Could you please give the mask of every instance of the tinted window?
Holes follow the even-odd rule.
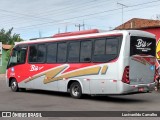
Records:
[[[118,44],[119,44],[117,39],[107,39],[106,44],[106,54],[117,54],[118,52]]]
[[[26,48],[22,48],[20,49],[22,50],[18,51],[17,58],[17,62],[20,63],[25,63],[26,57]]]
[[[44,62],[45,60],[45,58],[46,48],[44,44],[40,44],[39,46],[38,44],[38,49],[37,62]]]
[[[45,61],[45,57],[46,49],[44,44],[40,44],[38,45],[31,45],[29,49],[29,62],[39,62],[37,63],[44,62]]]
[[[57,44],[48,44],[47,49],[47,62],[51,63],[52,62],[56,62],[57,50]]]
[[[79,54],[80,46],[80,42],[71,42],[70,44],[69,42],[68,51],[68,62],[79,62]]]
[[[80,62],[90,62],[91,61],[92,47],[92,41],[83,41],[82,43],[81,41],[81,45],[80,58]]]
[[[156,46],[156,40],[152,38],[140,37],[136,36],[132,36],[131,38],[130,47],[130,55],[142,54],[155,56]]]
[[[94,49],[94,53],[92,57],[92,61],[95,62],[107,62],[116,58],[117,57],[118,57],[121,46],[122,38],[121,36],[119,37],[112,37],[104,38],[96,40],[95,39]]]
[[[26,60],[27,46],[18,46],[12,50],[12,54],[9,61],[8,66],[9,67],[19,64],[24,64]]]
[[[100,40],[96,40],[95,42],[94,55],[98,55],[105,54],[105,39],[98,39]]]
[[[58,51],[57,58],[57,62],[66,62],[67,50],[67,43],[59,43],[58,46]]]
[[[29,62],[37,62],[37,52],[38,54],[37,46],[35,45],[31,45],[29,49]]]

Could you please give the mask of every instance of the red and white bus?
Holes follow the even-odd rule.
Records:
[[[72,33],[68,33],[56,35],[54,37],[21,42],[16,45],[13,49],[8,65],[6,74],[7,80],[6,78],[7,84],[11,89],[13,91],[17,91],[22,90],[28,88],[64,92],[69,92],[73,98],[80,98],[84,94],[95,95],[120,94],[141,93],[148,92],[153,90],[155,85],[154,79],[155,73],[156,40],[154,35],[150,33],[142,31],[132,30],[101,32],[97,30],[93,30],[91,31],[87,31]]]

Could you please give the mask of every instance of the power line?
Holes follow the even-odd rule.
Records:
[[[37,21],[41,20],[42,21],[51,21],[52,22],[56,20],[51,19],[47,19],[44,17],[49,16],[49,15],[50,14],[46,13],[48,15],[43,15],[43,17],[35,16],[36,15],[31,15],[27,14],[19,13],[12,11],[4,10],[0,9],[1,10],[4,12],[6,12],[12,14],[14,13],[18,15],[19,15],[23,16],[18,18],[22,18],[27,17],[36,19]],[[55,13],[54,16],[54,17],[58,15],[59,17],[59,15],[63,15],[67,13],[59,14],[61,13],[57,12],[57,10],[55,10],[56,15]],[[79,7],[75,7],[69,10],[74,10],[76,8],[77,9],[83,7],[81,6]],[[16,17],[16,19],[13,19],[7,22],[13,22],[13,20],[17,20],[17,17],[18,16],[13,16]],[[62,9],[61,9],[62,10],[66,12],[65,8],[64,10]],[[6,23],[6,20],[3,21]],[[105,2],[104,0],[102,3]],[[53,11],[52,15],[54,13]],[[94,2],[93,0],[92,2]],[[88,1],[87,3],[89,3]],[[69,14],[71,14],[70,12]],[[88,8],[87,9],[88,11]]]
[[[29,17],[29,18],[32,18],[33,17],[35,20],[37,20],[37,21],[46,21],[47,23],[48,21],[52,23],[52,22],[58,22],[56,20],[53,20],[53,19],[46,19],[46,18],[44,18],[44,16],[43,17],[38,17],[36,16],[35,18],[33,15],[29,15],[27,14],[27,15],[26,14],[18,13],[17,12],[9,11],[7,10],[7,11],[5,10],[3,11],[4,12],[4,11],[8,13],[10,13],[11,12],[13,17],[13,13],[17,14],[17,15],[22,15],[22,17],[18,17],[18,19],[17,19],[17,16],[14,16],[14,17],[16,17],[15,19],[12,19],[12,20],[6,21],[5,19],[4,21],[1,21],[1,23],[5,22],[6,25],[6,23],[9,24],[9,23],[12,23],[13,24],[14,23],[14,20],[16,22],[16,20],[18,20],[19,18]],[[30,19],[29,19],[29,22],[28,19],[23,20],[24,22],[19,22],[24,24],[24,22],[26,22],[29,23]],[[86,3],[89,3],[89,2],[86,2]],[[94,1],[92,1],[93,3]],[[55,17],[55,15],[54,16]],[[10,15],[9,15],[10,16]],[[47,15],[48,16],[48,15]]]
[[[76,17],[66,19],[58,20],[55,22],[52,21],[48,23],[42,23],[41,25],[51,24],[60,22],[61,21],[72,19],[78,18],[83,16],[78,16]],[[91,16],[104,13],[109,12],[116,11],[120,9],[111,9],[113,10],[99,12],[98,13],[88,14]],[[153,1],[145,3],[137,4],[132,6],[128,6],[131,7],[138,6],[146,4],[149,4],[155,2],[159,2],[159,0],[157,1]],[[34,27],[38,25],[36,23],[35,25],[31,25],[30,27]],[[23,28],[27,28],[27,26],[23,27],[20,27],[20,29]],[[83,15],[86,16],[88,17],[88,15]],[[83,17],[83,19],[84,19],[84,18]],[[17,27],[17,29],[18,29],[18,28]]]
[[[104,2],[100,2],[95,5],[96,4],[92,4],[86,5],[84,4],[78,7],[77,6],[70,8],[72,9],[65,10],[61,9],[64,10],[61,12],[57,12],[57,9],[55,14],[53,10],[53,12],[49,14],[48,12],[47,15],[43,15],[43,17],[46,16],[44,17],[51,15],[55,15],[53,16],[57,15],[55,16],[59,15],[57,16],[67,14],[62,12],[66,11],[65,12],[69,11],[67,12],[70,12],[69,15],[71,12],[70,11],[74,10],[73,11],[76,9],[85,10],[90,10],[92,8],[97,8],[95,7],[100,6],[105,5],[106,1],[102,1]],[[103,5],[101,5],[101,4],[102,4]],[[93,5],[95,6],[92,6]],[[86,9],[86,7],[87,7],[87,8]]]
[[[123,13],[124,15],[123,11],[124,7],[128,7],[127,6],[121,3],[116,2],[118,3],[117,4],[122,6],[122,26],[123,24]]]
[[[116,11],[122,8],[115,8],[117,9],[112,9],[104,11],[93,13],[79,16],[75,17],[68,18],[60,20],[57,20],[56,22],[68,20],[73,19],[84,17],[88,16],[86,17],[91,16],[98,14],[102,14],[103,13]],[[159,2],[160,0],[156,0],[156,1],[147,2],[133,5],[132,6],[128,6],[128,8],[129,8],[142,5],[149,4],[156,2]],[[16,29],[26,28],[29,27],[42,25],[46,24],[55,23],[53,22],[49,22],[47,23],[43,23],[32,25],[27,26],[23,27],[17,28]]]
[[[151,8],[152,8],[156,6],[159,6],[160,4],[155,4],[157,5],[149,5],[145,7],[141,7],[140,5],[140,8],[136,9],[138,8],[136,8],[129,10],[125,11],[126,13],[132,11],[137,10],[144,9],[148,8],[146,9]],[[87,25],[89,26],[88,29],[92,29],[91,28],[92,25]],[[25,31],[21,33],[27,33]],[[113,13],[115,14],[119,13],[118,11],[117,13]],[[107,14],[110,15],[114,15],[112,14]],[[22,30],[23,31],[25,28]],[[84,18],[83,20],[85,20]],[[52,31],[54,31],[53,29]],[[39,25],[39,27],[40,27],[40,26]]]
[[[16,13],[13,11],[7,11],[9,10],[5,11],[7,10],[4,11],[8,13],[11,12],[13,14],[12,12],[14,12],[16,14],[24,16],[19,18],[28,17],[30,18],[33,17],[38,21],[41,20],[41,21],[45,21],[49,22],[47,21],[52,22],[56,22],[58,21],[51,19],[47,19],[43,17],[45,16],[41,17],[36,17],[38,16],[34,17],[34,15],[27,15],[29,14],[25,15],[27,14],[17,13],[16,11]],[[9,21],[4,20],[4,22],[8,24],[10,21],[12,23],[17,20],[17,16],[15,16],[16,18]],[[25,18],[25,20],[27,23],[28,21],[27,19],[27,22]],[[105,2],[107,1],[104,1],[101,3]],[[80,7],[76,8],[78,7],[75,8],[77,9]],[[90,2],[85,2],[88,3]],[[93,0],[92,2],[94,2]],[[97,6],[97,5],[96,4],[96,6]],[[82,6],[81,5],[81,7],[82,7]],[[93,7],[93,6],[92,5],[92,7]],[[1,11],[0,10],[0,12],[1,12]],[[56,12],[57,12],[57,11],[56,10]],[[70,13],[69,12],[69,14],[70,14]],[[58,13],[58,15],[59,15],[59,14]],[[12,15],[12,16],[13,16],[14,15]],[[47,14],[47,16],[48,16],[48,15]],[[54,16],[55,18],[55,15]],[[23,23],[24,23],[24,22],[23,21]]]

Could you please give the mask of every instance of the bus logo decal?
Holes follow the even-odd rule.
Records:
[[[63,80],[65,78],[69,78],[82,76],[91,75],[95,75],[99,74],[99,73],[101,69],[101,74],[105,74],[107,71],[108,67],[109,66],[105,65],[102,67],[102,71],[100,66],[88,67],[90,68],[86,67],[88,68],[79,69],[65,73],[63,72],[70,67],[68,66],[70,65],[61,65],[63,66],[59,66],[55,68],[53,68],[49,70],[43,72],[39,74],[37,74],[32,77],[26,79],[25,82],[26,83],[31,81],[41,76],[45,75],[45,77],[43,83],[45,84],[59,80]]]
[[[34,65],[29,66],[31,67],[30,71],[36,71],[40,70],[44,68],[44,66],[41,67]]]
[[[152,43],[153,42],[147,43],[148,42],[141,40],[143,39],[138,39],[137,42],[138,40],[138,45],[137,43],[136,47],[149,47]]]
[[[46,81],[44,79],[44,84],[59,80],[62,80],[64,78],[69,78],[82,76],[89,75],[94,75],[99,74],[99,72],[101,68],[100,66],[94,66],[96,67],[87,68],[73,71],[66,73],[63,74],[57,77],[55,77]]]

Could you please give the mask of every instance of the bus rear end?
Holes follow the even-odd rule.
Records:
[[[123,86],[123,93],[139,93],[148,92],[154,90],[155,84],[154,78],[155,76],[155,63],[156,59],[155,56],[156,44],[156,40],[152,35],[148,33],[142,32],[143,36],[131,35],[130,38],[130,46],[129,60],[129,65],[127,66],[125,66],[124,71],[122,78]]]

